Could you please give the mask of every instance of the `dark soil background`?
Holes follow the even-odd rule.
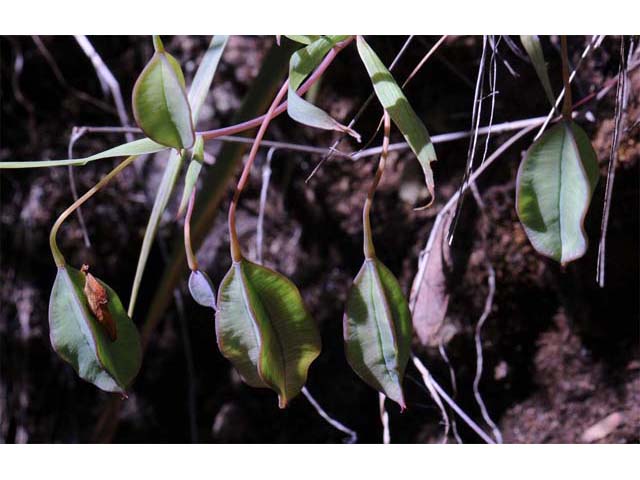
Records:
[[[487,295],[486,259],[496,270],[496,297],[483,331],[484,372],[480,389],[507,442],[582,442],[596,430],[599,442],[638,442],[640,438],[639,271],[639,72],[632,72],[628,121],[622,140],[609,227],[606,288],[595,284],[596,255],[613,121],[615,90],[586,104],[579,120],[592,139],[602,166],[602,176],[585,224],[591,242],[586,256],[564,268],[533,252],[514,211],[514,180],[521,154],[533,140],[530,134],[507,151],[477,183],[488,215],[480,215],[471,196],[466,199],[454,243],[455,270],[447,319],[458,331],[445,347],[457,377],[459,404],[483,426],[471,389],[476,363],[473,333]],[[341,442],[345,436],[322,420],[302,395],[280,412],[274,393],[244,386],[217,350],[212,312],[193,304],[182,281],[177,309],[174,302],[154,332],[138,378],[124,402],[78,379],[71,368],[55,355],[49,343],[47,318],[48,296],[56,272],[46,240],[54,220],[72,201],[66,168],[4,171],[0,175],[1,198],[0,301],[0,442]],[[273,174],[265,216],[264,262],[293,279],[322,330],[323,352],[310,369],[308,388],[329,413],[357,432],[360,442],[381,442],[378,396],[349,369],[342,350],[342,311],[349,285],[361,265],[361,207],[378,158],[329,160],[307,184],[303,181],[321,158],[279,149],[273,156]],[[110,97],[103,93],[92,66],[72,37],[27,37],[1,37],[1,161],[65,158],[72,126],[120,124]],[[76,216],[61,229],[60,245],[71,265],[86,263],[116,290],[126,305],[147,219],[165,159],[159,155],[127,171],[83,208],[92,247],[85,248]],[[436,145],[439,160],[434,166],[438,199],[430,209],[416,212],[398,193],[420,174],[410,153],[394,154],[374,202],[373,221],[377,254],[399,279],[407,295],[417,269],[417,261],[437,213],[460,184],[469,143],[465,140]],[[432,135],[468,129],[482,41],[481,37],[450,37],[405,91]],[[199,125],[201,129],[229,125],[274,38],[231,37]],[[495,123],[547,114],[547,101],[532,66],[500,42]],[[316,102],[346,124],[370,94],[372,88],[352,46],[341,54],[322,79]],[[412,364],[404,381],[409,408],[402,414],[390,404],[392,442],[439,442],[442,435],[441,417]],[[119,82],[127,107],[134,81],[153,51],[146,37],[89,37]],[[181,221],[174,220],[182,184],[180,179],[160,232],[161,241],[153,248],[134,319],[140,326],[164,267],[167,248],[181,233]],[[620,37],[608,37],[580,68],[573,93],[576,101],[597,90],[618,73]],[[199,255],[200,263],[217,285],[230,265],[225,212],[233,189],[231,185]],[[266,150],[262,150],[240,205],[238,220],[242,243],[250,258],[255,258],[255,236],[262,166]],[[336,136],[296,125],[283,115],[272,124],[266,138],[315,146],[330,146]],[[181,62],[189,81],[209,40],[203,37],[165,37],[165,45]],[[416,339],[415,350],[444,389],[451,391],[449,371],[437,349],[422,347]],[[416,37],[395,71],[402,80],[438,38]],[[79,192],[87,191],[114,163],[106,159],[75,170]],[[124,141],[122,135],[90,135],[77,142],[75,155],[89,154]],[[388,65],[407,37],[371,37],[370,42]],[[558,39],[543,39],[555,89],[560,90]],[[374,104],[356,126],[366,140],[374,130],[381,112]],[[589,37],[570,37],[572,59],[576,62]],[[460,420],[457,427],[464,442],[480,441]],[[509,136],[493,136],[490,153]],[[212,141],[206,150],[215,157],[221,144]],[[505,67],[503,59],[519,74],[514,78]],[[350,151],[358,146],[345,141],[340,147]]]

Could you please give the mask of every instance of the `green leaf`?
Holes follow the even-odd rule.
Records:
[[[216,71],[229,37],[228,35],[218,35],[213,37],[200,63],[189,89],[188,100],[191,107],[193,125],[196,125],[199,118],[199,113],[209,91]]]
[[[213,284],[208,276],[204,271],[196,270],[191,272],[188,283],[189,290],[194,300],[202,306],[217,309],[216,305],[215,290]]]
[[[133,315],[138,292],[151,248],[161,219],[173,191],[182,163],[182,157],[174,150],[170,155],[163,176],[152,210],[145,232],[134,279],[129,307],[129,315]],[[199,113],[206,97],[206,93],[210,88],[218,63],[215,56],[219,58],[226,43],[226,37],[213,36],[209,48],[197,70],[192,84],[189,90],[189,96],[193,118],[193,124],[198,123],[195,115]]]
[[[75,165],[85,165],[90,162],[101,159],[117,157],[148,154],[166,150],[166,146],[159,144],[148,138],[145,138],[129,142],[88,157],[73,159],[58,160],[36,161],[0,162],[0,169],[13,169],[62,166]]]
[[[354,131],[336,121],[324,111],[299,96],[296,91],[304,81],[322,61],[325,56],[334,45],[349,36],[322,36],[306,47],[297,51],[291,56],[289,72],[288,102],[287,107],[289,116],[298,122],[305,125],[321,129],[340,131],[348,134],[360,141],[360,136]]]
[[[219,211],[219,205],[224,198],[229,184],[242,161],[247,145],[236,143],[224,143],[215,163],[203,172],[203,183],[208,187],[200,192],[194,213],[191,230],[193,248],[197,249],[211,228]],[[241,106],[234,114],[232,120],[234,124],[255,117],[266,111],[281,85],[281,79],[287,72],[288,62],[294,46],[293,42],[286,42],[281,46],[272,46],[266,56],[252,87],[243,101]],[[155,291],[142,331],[143,342],[148,340],[173,298],[171,293],[181,280],[186,272],[185,250],[183,241],[179,240],[175,242],[170,258]],[[250,131],[243,134],[249,135]]]
[[[599,178],[598,160],[585,132],[573,122],[562,121],[547,132],[530,147],[518,170],[517,181],[516,206],[519,217],[530,241],[538,252],[563,264],[578,259],[586,252],[588,240],[584,231],[583,223],[589,207],[592,195]]]
[[[182,197],[178,211],[178,216],[181,216],[186,208],[201,171],[204,160],[204,142],[202,137],[198,137],[192,152],[192,157],[185,178],[185,183]]]
[[[410,105],[406,97],[389,71],[384,65],[376,54],[361,36],[357,36],[357,49],[371,79],[376,94],[383,107],[389,114],[394,123],[399,129],[410,147],[418,159],[424,173],[426,185],[433,200],[434,194],[434,181],[430,163],[436,160],[436,154],[427,129]]]
[[[321,351],[321,341],[317,326],[307,311],[297,288],[285,277],[274,271],[243,259],[233,263],[220,285],[218,296],[218,310],[216,314],[216,330],[219,348],[222,354],[231,361],[246,383],[255,387],[269,387],[278,394],[280,407],[284,408],[291,399],[297,395],[305,384],[309,366]]]
[[[114,342],[110,340],[106,330],[98,321],[91,311],[84,293],[85,275],[76,269],[66,266],[59,267],[50,298],[49,310],[50,340],[55,351],[66,361],[71,364],[80,377],[105,391],[123,393],[136,375],[140,367],[141,359],[141,349],[138,333],[134,324],[125,312],[121,302],[116,293],[104,283],[98,280],[107,292],[107,305],[116,326],[117,338]]]
[[[343,323],[343,330],[347,360],[353,369],[366,383],[396,402],[404,409],[405,403],[402,388],[402,382],[409,357],[412,331],[410,310],[398,282],[394,276],[376,257],[366,259],[354,282],[348,297]]]
[[[298,43],[305,44],[303,45],[308,45],[312,43],[321,38],[321,36],[319,35],[283,35],[287,38]]]
[[[555,98],[548,73],[547,65],[545,61],[543,52],[539,37],[536,35],[521,35],[520,38],[523,45],[528,55],[531,60],[544,89],[546,95],[552,108],[555,108]]]
[[[138,125],[149,138],[161,144],[178,149],[189,148],[193,145],[195,138],[190,106],[185,91],[184,77],[176,59],[162,50],[155,53],[138,78],[134,87],[132,100],[134,117]]]

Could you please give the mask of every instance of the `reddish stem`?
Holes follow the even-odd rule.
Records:
[[[240,195],[246,184],[249,176],[250,171],[258,152],[260,144],[272,119],[276,116],[278,105],[288,91],[289,80],[287,79],[283,84],[266,114],[261,117],[262,121],[249,155],[229,208],[228,221],[230,237],[230,243],[231,255],[234,262],[242,260],[242,254],[236,230],[235,214],[237,205]]]
[[[336,57],[339,52],[352,42],[354,37],[350,37],[338,43],[331,49],[317,68],[301,86],[297,91],[298,95],[302,95],[308,91],[315,82],[319,79]],[[208,131],[198,132],[204,140],[209,140],[228,135],[232,135],[260,126],[266,118],[266,114],[259,117],[234,125]],[[287,101],[285,101],[274,109],[273,118],[283,113],[287,108]]]

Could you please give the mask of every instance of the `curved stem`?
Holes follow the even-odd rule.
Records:
[[[569,65],[566,35],[562,35],[561,38],[562,66],[562,71],[565,94],[564,99],[562,114],[565,120],[571,120],[572,104],[572,99],[569,72]]]
[[[376,256],[372,238],[372,234],[370,220],[370,212],[374,195],[383,174],[388,154],[390,131],[390,116],[385,109],[383,118],[384,124],[384,135],[381,155],[376,173],[367,195],[363,209],[363,223],[364,245],[364,255],[367,260]]]
[[[250,171],[258,152],[261,141],[272,119],[275,115],[278,105],[287,92],[289,83],[288,78],[283,84],[268,110],[264,116],[258,132],[256,136],[235,192],[229,208],[228,221],[230,237],[230,243],[231,255],[234,262],[242,260],[242,254],[237,234],[235,216],[236,209],[239,198],[247,182]]]
[[[298,95],[302,95],[308,91],[315,82],[319,79],[336,57],[339,52],[352,42],[354,37],[351,37],[338,43],[331,49],[317,68],[301,86],[297,91]],[[217,138],[223,136],[233,135],[259,126],[265,121],[266,114],[259,117],[234,125],[212,130],[197,132],[197,134],[202,136],[205,141]],[[272,116],[274,118],[284,112],[287,108],[288,103],[285,101],[274,109]]]
[[[66,219],[70,215],[103,187],[107,184],[117,175],[135,160],[138,156],[130,156],[119,164],[81,197],[70,206],[58,217],[51,230],[49,239],[50,247],[55,262],[58,267],[64,267],[66,262],[57,245],[56,237],[59,229],[62,224]]]
[[[196,271],[198,268],[198,264],[197,259],[193,251],[191,240],[190,224],[193,212],[195,200],[196,189],[194,188],[190,197],[184,222],[184,239],[186,256],[189,267],[192,271]]]

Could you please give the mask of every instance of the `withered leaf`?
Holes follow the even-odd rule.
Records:
[[[85,274],[85,278],[84,293],[87,299],[91,311],[106,332],[111,341],[117,340],[117,332],[116,325],[112,317],[108,307],[108,296],[106,290],[94,276],[88,272],[89,266],[85,264],[81,267],[81,272]]]
[[[439,229],[434,233],[433,244],[425,265],[420,267],[424,272],[421,276],[416,278],[416,283],[413,288],[411,303],[413,307],[413,326],[422,345],[436,347],[441,343],[447,343],[455,333],[455,327],[445,323],[450,296],[447,281],[448,274],[452,267],[450,248],[447,242],[445,233],[449,228],[453,215],[447,214],[437,227]]]

